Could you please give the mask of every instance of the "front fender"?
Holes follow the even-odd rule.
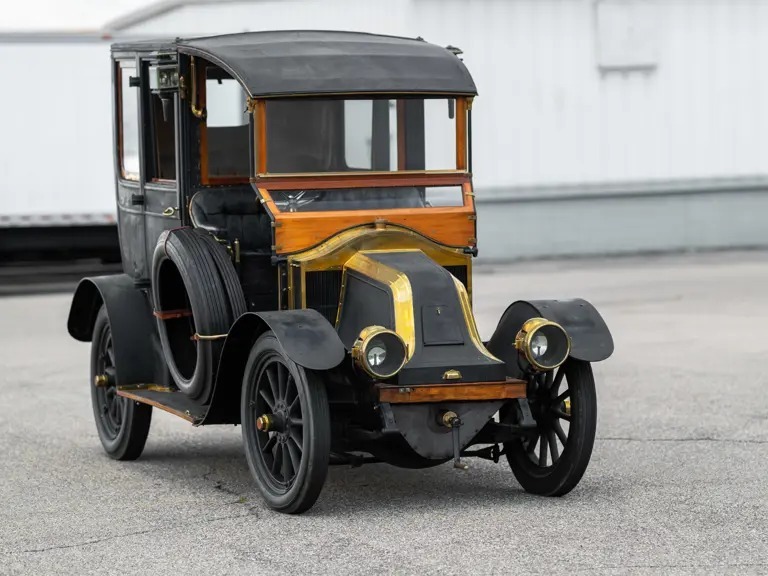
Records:
[[[504,361],[508,367],[517,366],[517,351],[514,347],[515,336],[525,322],[532,317],[542,317],[560,324],[571,338],[571,350],[570,357],[587,362],[597,362],[607,359],[613,353],[614,345],[610,331],[600,314],[592,304],[581,298],[571,300],[545,300],[517,301],[510,305],[502,315],[496,330],[487,345],[489,351]]]
[[[133,279],[125,274],[85,278],[79,282],[74,294],[67,323],[68,333],[79,341],[88,342],[92,341],[94,322],[101,306],[105,306],[111,329],[117,378],[120,386],[138,383],[161,383],[163,374],[158,374],[157,351],[159,347],[156,331],[156,326],[148,300],[142,292],[136,288]]]
[[[259,336],[271,329],[288,357],[302,367],[316,371],[328,370],[339,365],[347,353],[334,327],[318,311],[311,309],[266,312],[250,312],[240,316],[231,328],[225,340],[210,406],[202,424],[240,423],[240,394],[244,371],[252,347]]]

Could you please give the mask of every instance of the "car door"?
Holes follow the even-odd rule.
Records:
[[[140,106],[139,77],[137,71],[137,60],[135,56],[127,54],[116,58],[113,69],[113,79],[115,103],[115,144],[116,196],[121,254],[124,272],[136,280],[148,277],[144,232],[144,195],[141,183],[141,157]]]
[[[178,135],[177,124],[178,90],[158,88],[158,74],[168,74],[176,69],[175,53],[172,60],[167,55],[160,60],[156,57],[140,60],[141,72],[142,98],[141,104],[144,146],[142,179],[144,202],[144,246],[149,278],[151,274],[152,261],[158,238],[163,231],[181,226],[180,195],[178,175]]]

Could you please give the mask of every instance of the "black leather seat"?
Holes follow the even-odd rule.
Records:
[[[271,230],[270,219],[261,206],[255,192],[251,188],[204,189],[195,193],[190,200],[190,215],[194,226],[208,231],[219,239],[231,243],[238,239],[242,250],[250,251],[271,251]]]

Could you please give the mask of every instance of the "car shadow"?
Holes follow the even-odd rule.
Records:
[[[368,464],[354,468],[348,465],[331,466],[320,498],[315,506],[308,514],[335,516],[341,514],[375,513],[434,508],[443,505],[449,500],[453,506],[490,506],[502,499],[508,501],[536,498],[525,493],[516,482],[504,458],[497,464],[472,458],[467,461],[470,467],[467,471],[455,470],[450,463],[426,469],[414,470],[395,467],[384,463]],[[238,436],[215,443],[188,441],[150,445],[137,463],[137,470],[151,480],[173,480],[176,486],[182,486],[186,482],[191,490],[209,489],[225,493],[232,502],[247,505],[256,509],[265,509],[249,471]]]

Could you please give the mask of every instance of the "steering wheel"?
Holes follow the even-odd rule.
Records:
[[[280,200],[275,200],[275,203],[281,211],[296,212],[305,206],[313,202],[319,198],[321,194],[320,191],[311,191],[301,190],[287,193],[285,198]]]

